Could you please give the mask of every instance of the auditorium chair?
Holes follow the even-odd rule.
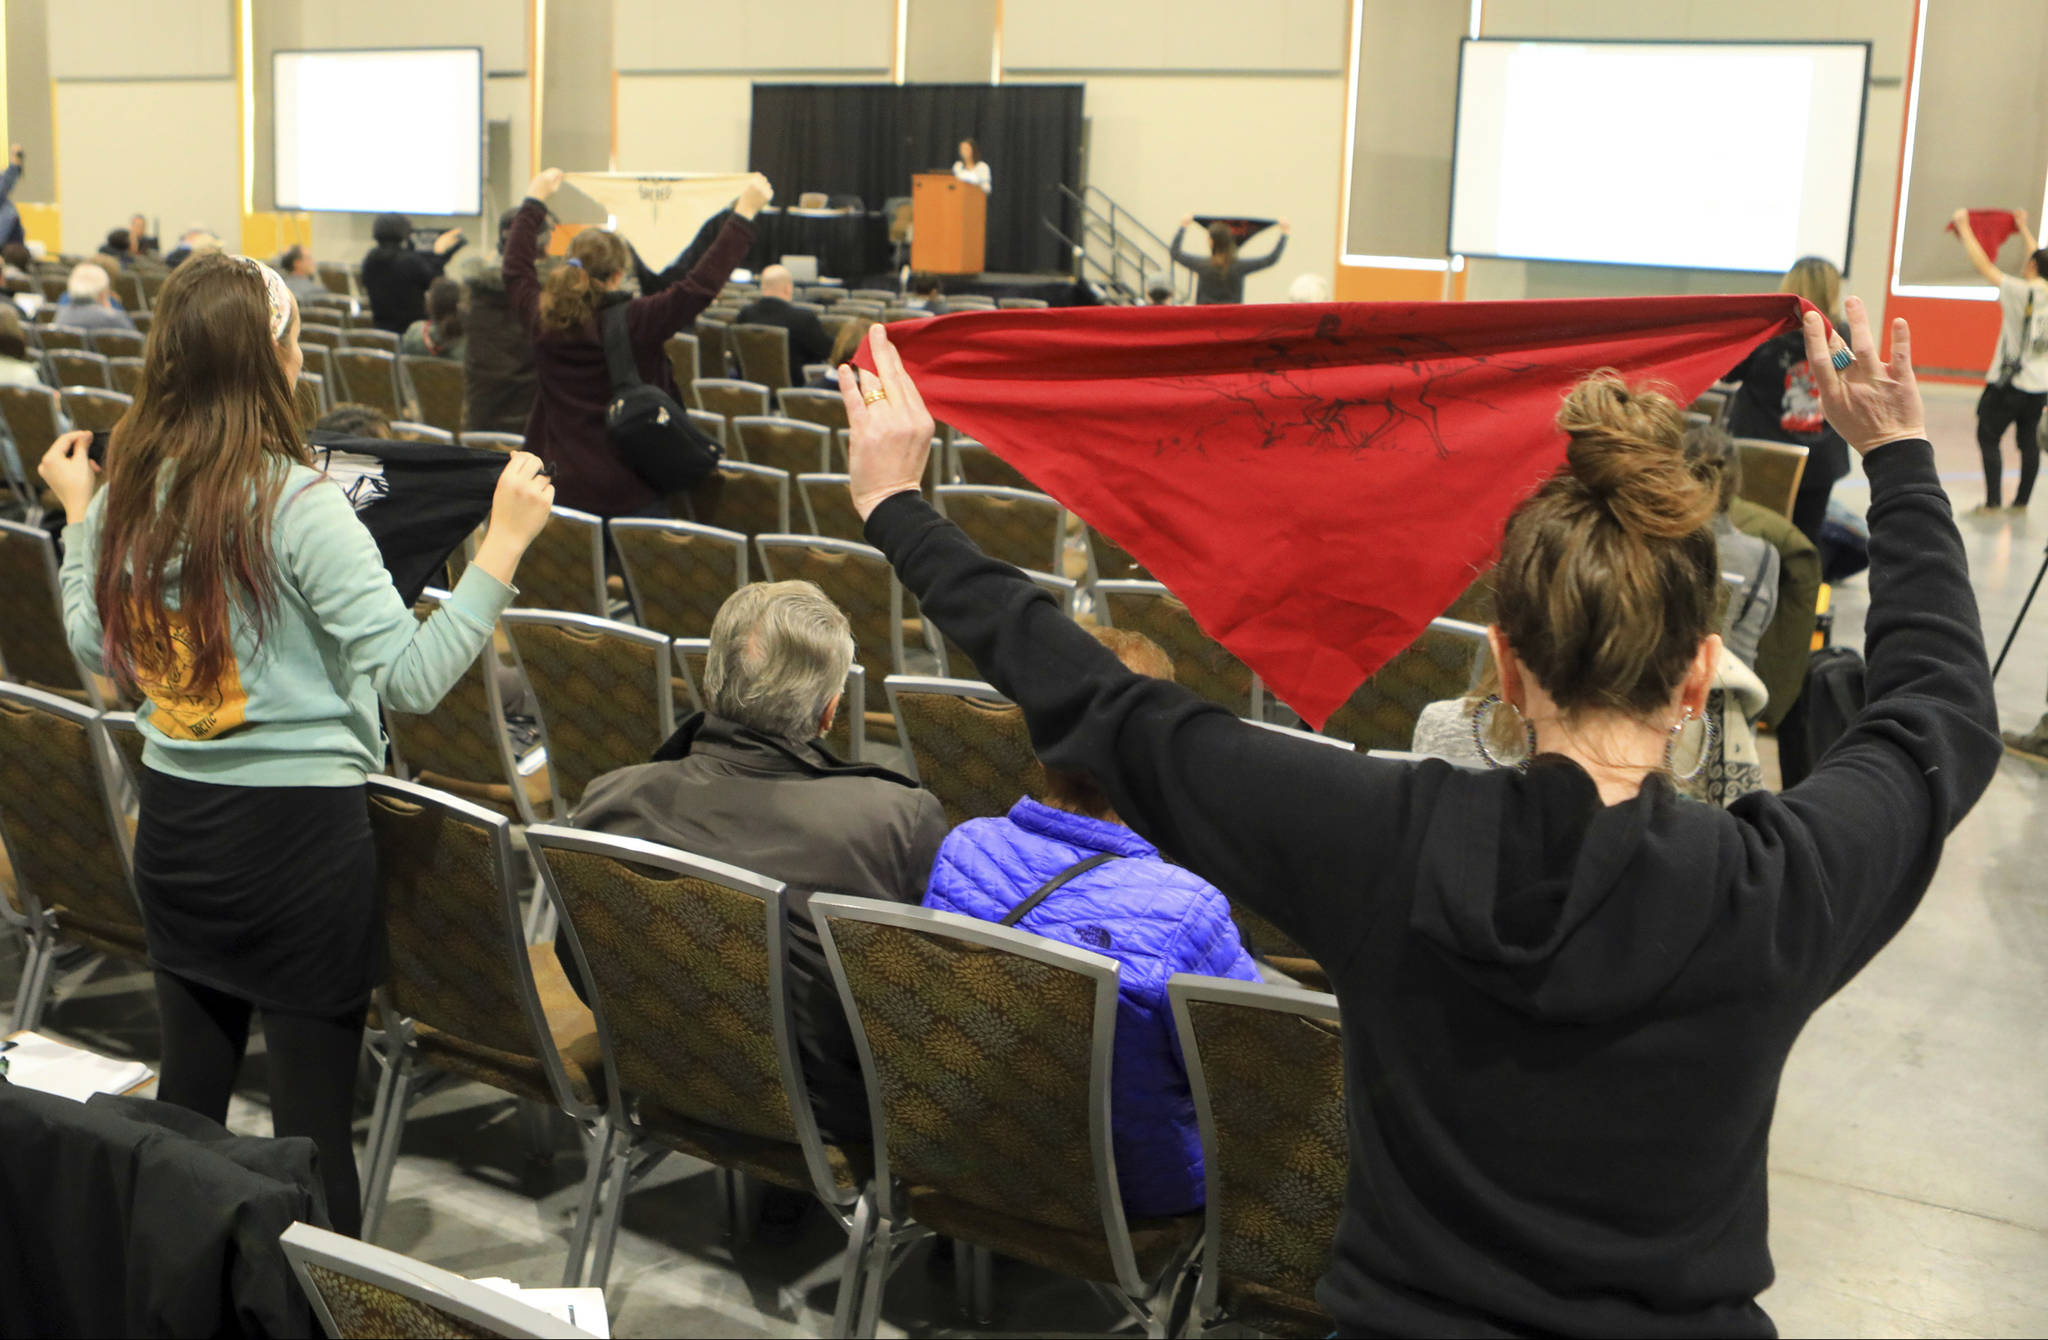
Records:
[[[715,501],[695,503],[699,521],[751,536],[785,532],[789,531],[791,479],[787,472],[728,459],[716,468],[720,479]]]
[[[998,300],[997,305],[1000,310],[1034,310],[1047,308],[1049,304],[1046,300],[1026,297],[1005,297]]]
[[[996,300],[985,295],[971,294],[947,294],[942,297],[948,312],[978,310],[996,310]]]
[[[38,524],[0,520],[0,665],[7,679],[98,708],[108,707],[101,682],[74,657],[64,626],[57,549],[50,532]]]
[[[401,347],[401,337],[397,334],[373,326],[356,325],[343,328],[341,345],[345,348],[376,349],[397,356]]]
[[[1062,571],[1061,557],[1064,547],[1066,509],[1044,493],[1027,489],[970,485],[945,485],[934,491],[937,508],[956,524],[989,556],[1028,571],[1058,574]]]
[[[116,270],[110,276],[110,287],[112,295],[120,304],[123,310],[130,312],[144,310],[147,304],[136,273],[129,270]]]
[[[488,1286],[392,1251],[300,1222],[292,1224],[280,1237],[280,1246],[325,1335],[350,1340],[395,1336],[457,1336],[512,1340],[581,1340],[590,1333]]]
[[[302,375],[309,372],[321,377],[328,388],[325,397],[329,406],[347,400],[346,388],[336,372],[336,365],[333,358],[334,349],[323,345],[302,345]]]
[[[609,532],[640,625],[672,638],[706,638],[723,602],[748,581],[749,537],[742,533],[694,523],[660,519],[615,518],[609,524]]]
[[[133,396],[139,392],[143,376],[144,360],[140,357],[110,357],[108,361],[109,385],[111,389]]]
[[[796,476],[796,483],[802,502],[808,533],[851,542],[864,543],[864,524],[852,502],[848,475],[832,473],[810,473]]]
[[[381,349],[358,347],[344,347],[327,351],[337,371],[348,400],[376,408],[392,421],[408,418],[397,380],[396,354]]]
[[[883,301],[855,298],[851,298],[844,301],[835,308],[835,314],[851,317],[866,317],[870,319],[879,319],[884,311],[896,302],[894,298]]]
[[[1226,1328],[1280,1336],[1322,1337],[1337,1327],[1315,1299],[1315,1286],[1327,1268],[1343,1205],[1350,1167],[1342,1033],[1337,1000],[1330,994],[1177,972],[1167,986],[1201,1135],[1206,1193],[1204,1237],[1198,1285],[1186,1334],[1205,1336]]]
[[[694,399],[692,383],[706,375],[700,363],[700,342],[694,333],[676,333],[664,342],[664,350],[671,367],[672,374],[679,389]]]
[[[741,456],[750,463],[764,465],[796,475],[827,471],[832,463],[832,430],[822,425],[766,415],[742,415],[732,418],[731,423]]]
[[[44,360],[54,384],[60,387],[82,387],[109,389],[110,385],[106,356],[83,350],[45,349]]]
[[[596,515],[560,506],[551,507],[549,521],[529,545],[518,566],[516,604],[523,608],[566,611],[606,618],[611,614],[605,578],[604,553],[604,521]]]
[[[1088,534],[1089,556],[1092,569],[1088,577],[1088,585],[1092,588],[1098,581],[1143,579],[1144,575],[1142,568],[1126,550],[1099,530],[1089,527]]]
[[[58,305],[66,298],[68,291],[68,275],[38,272],[35,278],[41,289],[46,305]]]
[[[880,318],[885,324],[903,321],[927,319],[933,314],[921,309],[893,306],[885,309]]]
[[[1465,696],[1477,682],[1487,654],[1486,630],[1482,625],[1438,617],[1416,639],[1377,670],[1326,721],[1323,733],[1350,741],[1362,750],[1409,750],[1413,743],[1415,724],[1423,708],[1433,702]]]
[[[418,404],[420,419],[431,426],[459,437],[463,425],[466,379],[462,362],[457,359],[405,356],[400,359],[401,373]]]
[[[728,423],[724,416],[693,406],[685,410],[690,423],[720,445],[721,449],[728,447]],[[694,400],[694,389],[688,394]]]
[[[777,396],[783,416],[820,425],[836,431],[848,428],[849,424],[842,395],[835,389],[814,389],[806,387],[794,387],[781,390]]]
[[[1265,720],[1262,690],[1251,669],[1201,629],[1183,603],[1159,582],[1127,580],[1097,582],[1094,591],[1097,618],[1107,625],[1142,633],[1160,646],[1174,663],[1177,682],[1204,698],[1229,708],[1235,715]]]
[[[327,348],[340,348],[343,344],[344,330],[339,324],[329,325],[307,320],[302,313],[299,340],[301,347],[316,346]]]
[[[699,408],[706,412],[720,415],[729,422],[743,416],[764,416],[770,414],[770,387],[751,381],[722,378],[703,378],[694,383]],[[728,433],[724,439],[729,450],[743,450],[734,434]]]
[[[1712,389],[1701,393],[1689,406],[1690,410],[1705,414],[1713,425],[1720,426],[1725,424],[1732,396],[1724,390]]]
[[[852,300],[878,304],[884,307],[895,304],[900,296],[891,290],[868,288],[857,288],[850,291],[848,296]]]
[[[959,484],[1025,490],[1044,496],[1044,491],[1031,482],[1019,469],[982,444],[969,439],[955,439],[949,450],[952,462],[952,476]]]
[[[4,417],[10,439],[24,468],[32,472],[62,430],[59,393],[49,386],[0,384],[0,417]]]
[[[1125,1214],[1115,1173],[1110,1120],[1112,1054],[1117,1022],[1119,971],[1115,960],[1016,929],[930,909],[843,895],[818,895],[810,903],[825,955],[855,1034],[877,1123],[874,1184],[880,1227],[867,1247],[851,1334],[874,1336],[886,1279],[907,1245],[930,1233],[1092,1283],[1150,1335],[1165,1335],[1183,1274],[1202,1237],[1201,1213],[1133,1222]],[[977,1313],[988,1316],[984,1270],[976,1270]]]
[[[882,553],[864,544],[783,533],[756,536],[755,541],[765,581],[806,580],[815,583],[850,620],[856,658],[866,673],[865,709],[868,735],[894,741],[895,725],[888,713],[883,683],[890,674],[905,671],[905,593]],[[923,625],[917,625],[916,636],[923,638]]]
[[[138,275],[146,309],[154,309],[164,284],[168,281],[169,271],[151,269],[143,271]],[[148,313],[131,313],[131,320]]]
[[[310,434],[325,411],[324,379],[320,374],[302,371],[294,387],[294,403],[302,433]]]
[[[109,358],[124,357],[140,358],[143,354],[146,340],[144,333],[115,330],[105,330],[94,333],[92,340],[93,351]]]
[[[508,453],[524,450],[524,439],[521,434],[480,431],[464,432],[461,439],[462,445],[475,448],[496,450]]]
[[[59,394],[62,411],[74,429],[95,432],[110,432],[132,403],[131,396],[114,391],[91,386],[66,386]]]
[[[427,424],[400,419],[389,424],[391,437],[395,440],[406,441],[452,447],[456,444],[454,434]]]
[[[1808,447],[1758,439],[1738,438],[1734,442],[1740,473],[1739,496],[1788,518],[1792,513],[1807,460]]]
[[[957,678],[966,678],[981,673],[973,660],[933,623],[926,635],[935,639],[939,675]],[[1045,572],[1025,570],[1024,574],[1034,583],[1055,595],[1061,613],[1070,618],[1075,617],[1081,584],[1072,579]],[[913,624],[917,622],[917,609],[914,598],[906,591],[906,611]]]
[[[528,685],[547,754],[556,814],[573,813],[590,781],[604,773],[645,762],[675,730],[671,639],[660,632],[608,620],[554,611],[507,610],[500,618],[513,650],[513,660]]]
[[[571,1235],[564,1283],[575,1284],[591,1222],[603,1140],[603,1076],[593,1015],[572,990],[549,943],[527,944],[520,903],[523,886],[507,818],[447,793],[382,776],[367,778],[370,824],[377,853],[384,932],[389,952],[388,976],[375,993],[381,1035],[369,1048],[382,1070],[366,1144],[362,1236],[374,1238],[382,1218],[408,1112],[429,1071],[445,1072],[505,1092],[535,1110],[561,1109],[576,1122],[589,1168]]]
[[[867,1147],[830,1145],[818,1131],[795,1040],[787,968],[787,888],[756,873],[643,841],[544,824],[526,831],[526,841],[593,1005],[608,1098],[600,1152],[599,1214],[593,1257],[581,1278],[604,1287],[624,1202],[634,1178],[672,1151],[718,1167],[729,1223],[738,1218],[733,1172],[819,1198],[848,1239],[835,1335],[846,1335],[852,1279],[874,1229],[872,1158]]]
[[[941,802],[949,830],[971,818],[1005,816],[1021,796],[1045,797],[1045,773],[1034,752],[1021,710],[986,682],[964,679],[890,674],[885,681],[886,696],[901,746],[908,752],[906,772]]]
[[[496,651],[488,643],[433,710],[424,714],[402,713],[385,704],[384,717],[397,775],[486,806],[519,822],[533,824],[553,815],[550,783],[532,751],[524,758],[516,756],[505,730]],[[430,590],[415,607],[415,615],[423,620],[448,593]]]
[[[34,1031],[46,1004],[53,958],[63,947],[75,945],[142,965],[147,957],[142,920],[132,881],[132,833],[118,811],[112,772],[117,760],[97,710],[18,683],[0,683],[0,776],[0,849],[7,859],[0,916],[23,935],[25,955],[9,1031]]]
[[[316,266],[316,275],[330,292],[346,298],[353,297],[353,267],[340,262],[319,262]]]

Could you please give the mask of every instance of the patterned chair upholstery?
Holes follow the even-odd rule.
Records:
[[[1201,1215],[1132,1222],[1124,1216],[1110,1149],[1108,1105],[1118,977],[1115,961],[1022,932],[955,915],[866,899],[820,895],[810,903],[832,973],[854,1029],[878,1122],[877,1179],[888,1224],[920,1226],[958,1241],[1105,1285],[1152,1334],[1162,1334],[1177,1275],[1200,1233]],[[877,1235],[868,1289],[877,1296],[891,1245]],[[855,1334],[872,1334],[873,1302],[855,1326]]]
[[[65,351],[84,352],[90,350],[89,336],[84,331],[51,325],[41,325],[38,341],[44,351]]]
[[[674,379],[679,389],[694,399],[693,382],[706,375],[700,363],[700,342],[694,333],[678,333],[669,337],[663,345]]]
[[[1222,1323],[1253,1328],[1261,1334],[1320,1337],[1337,1329],[1315,1300],[1314,1287],[1326,1268],[1342,1208],[1348,1172],[1347,1114],[1343,1081],[1342,1035],[1333,995],[1177,973],[1168,986],[1202,1135],[1205,1163],[1207,1231],[1193,1326],[1203,1334]]]
[[[101,707],[98,685],[71,654],[62,616],[57,549],[49,533],[40,526],[0,520],[0,667],[7,679]]]
[[[383,1248],[296,1222],[281,1235],[280,1244],[324,1333],[345,1340],[378,1340],[393,1336],[421,1337],[430,1340],[570,1340],[587,1334],[539,1309],[473,1281]]]
[[[844,402],[838,390],[802,388],[789,388],[781,391],[778,396],[782,413],[785,417],[805,422],[818,424],[835,431],[846,430],[849,426]]]
[[[990,686],[976,681],[892,675],[884,685],[899,739],[910,752],[910,774],[942,803],[949,829],[971,818],[1005,815],[1022,795],[1043,799],[1046,789],[1045,771],[1035,755],[1021,711]]]
[[[4,418],[7,429],[23,466],[32,473],[37,464],[61,431],[58,392],[50,387],[0,384],[0,418]]]
[[[144,363],[140,357],[111,357],[108,364],[110,389],[132,396],[136,395],[140,388]]]
[[[317,347],[329,349],[340,348],[344,342],[345,332],[341,325],[305,320],[303,312],[299,341],[302,348]]]
[[[1486,643],[1484,627],[1448,619],[1437,619],[1407,648],[1398,653],[1368,679],[1325,723],[1325,733],[1354,743],[1359,749],[1407,750],[1412,746],[1416,720],[1428,703],[1464,696],[1476,681]]]
[[[110,382],[107,356],[95,352],[56,350],[46,352],[45,360],[56,383],[61,387],[79,387],[110,389]]]
[[[384,1068],[368,1143],[370,1171],[365,1194],[364,1236],[372,1236],[383,1209],[409,1103],[420,1086],[422,1066],[454,1073],[533,1102],[559,1107],[582,1124],[594,1157],[602,1108],[602,1072],[594,1018],[571,988],[549,944],[527,945],[522,922],[519,878],[507,819],[445,793],[381,776],[368,779],[370,820],[377,849],[390,960],[388,981],[376,993],[386,1036],[377,1056]],[[585,1203],[572,1244],[572,1269],[582,1263],[574,1241],[586,1240],[592,1209]]]
[[[1092,580],[1123,581],[1144,579],[1144,570],[1125,549],[1102,532],[1091,527],[1087,533],[1093,570]]]
[[[1228,707],[1239,716],[1253,716],[1254,678],[1250,669],[1202,630],[1187,609],[1162,583],[1139,581],[1106,581],[1096,584],[1097,611],[1105,623],[1144,634],[1160,645],[1174,662],[1177,681],[1203,697]]]
[[[864,543],[864,524],[853,504],[849,488],[849,477],[844,474],[811,473],[799,475],[796,480],[810,534],[856,543]]]
[[[610,535],[641,625],[673,638],[707,638],[714,618],[725,600],[748,581],[748,537],[742,533],[684,522],[622,518],[610,522]]]
[[[699,372],[696,380],[726,378],[729,374],[732,366],[728,348],[729,322],[707,315],[700,316],[694,324],[693,331],[699,346]]]
[[[418,403],[420,419],[431,426],[459,436],[463,426],[466,379],[462,362],[456,359],[415,356],[405,356],[400,359],[402,372]]]
[[[741,323],[729,327],[729,341],[738,359],[742,377],[774,391],[792,385],[788,330],[778,325]]]
[[[747,871],[646,842],[545,825],[527,830],[527,841],[594,1004],[610,1093],[611,1181],[589,1280],[603,1285],[631,1170],[643,1152],[673,1150],[795,1190],[816,1194],[855,1233],[852,1208],[868,1188],[872,1166],[866,1148],[826,1144],[818,1130],[798,1062],[785,977],[786,919],[784,886]]]
[[[751,416],[765,416],[771,414],[770,387],[753,381],[712,377],[698,379],[694,384],[698,406],[703,411],[720,415],[730,423],[737,418]],[[725,439],[730,449],[737,449],[737,436],[729,431]]]
[[[330,350],[330,362],[338,373],[349,400],[374,407],[393,420],[408,418],[397,381],[397,355],[393,352],[378,348],[351,345]],[[363,332],[350,332],[351,338]]]
[[[1021,471],[981,443],[961,439],[952,444],[953,473],[960,483],[972,486],[1008,488],[1043,494]]]
[[[572,813],[589,782],[603,773],[644,762],[674,732],[671,639],[658,632],[595,618],[544,611],[506,611],[501,620],[532,694],[548,757],[556,814]]]
[[[1047,495],[1026,489],[969,485],[948,485],[935,490],[938,509],[963,529],[987,555],[1028,571],[1058,574],[1061,570],[1060,558],[1065,538],[1065,508]]]
[[[383,714],[400,776],[478,803],[520,822],[533,823],[553,813],[549,780],[544,769],[521,776],[502,726],[503,710],[494,669],[497,663],[493,649],[487,646],[430,713],[416,715],[399,712],[386,705]],[[430,593],[415,609],[416,617],[425,618],[437,597]]]
[[[870,735],[880,734],[893,741],[895,734],[894,720],[887,715],[883,682],[903,666],[903,594],[885,557],[867,545],[785,534],[759,536],[756,541],[766,581],[805,580],[813,582],[846,614],[854,635],[857,661],[865,671],[867,725]]]
[[[1470,584],[1452,603],[1441,617],[1484,626],[1495,622],[1494,572],[1489,568],[1477,574]]]
[[[529,547],[519,564],[517,605],[524,608],[560,610],[602,617],[609,615],[609,601],[605,585],[603,520],[596,515],[559,506],[552,508],[549,521]]]
[[[131,877],[132,835],[116,815],[102,751],[105,743],[97,712],[51,694],[13,684],[0,684],[0,842],[11,874],[0,913],[24,935],[26,955],[9,1031],[35,1029],[46,999],[52,960],[61,946],[73,943],[138,963],[146,959],[143,927]]]
[[[324,412],[322,387],[325,380],[316,373],[302,372],[294,387],[294,404],[302,433],[310,434]]]
[[[741,454],[748,462],[785,471],[793,476],[827,470],[831,463],[832,431],[822,426],[791,419],[750,415],[736,417],[731,422]]]
[[[1757,439],[1735,438],[1736,453],[1740,466],[1739,493],[1741,497],[1786,517],[1791,516],[1807,460],[1808,447]]]
[[[120,357],[142,357],[145,345],[145,337],[143,333],[109,330],[96,333],[93,340],[94,350],[109,359]]]
[[[788,472],[729,459],[717,467],[720,480],[715,502],[699,510],[698,521],[752,537],[764,534],[788,532],[789,527],[791,480]]]
[[[368,349],[391,353],[396,356],[401,346],[401,338],[398,334],[360,323],[345,323],[343,346]]]

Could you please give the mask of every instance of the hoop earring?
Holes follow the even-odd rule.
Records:
[[[1519,761],[1508,762],[1496,757],[1488,747],[1486,740],[1486,727],[1491,709],[1507,706],[1513,711],[1512,705],[1506,704],[1501,695],[1496,693],[1485,698],[1474,709],[1472,720],[1473,742],[1478,753],[1491,768],[1526,771],[1536,752],[1536,733],[1533,725],[1524,718],[1523,722],[1527,743],[1526,755]]]
[[[1676,748],[1685,726],[1695,719],[1695,714],[1689,707],[1684,717],[1670,729],[1665,752],[1664,767],[1678,782],[1685,783],[1697,779],[1706,769],[1718,742],[1719,728],[1712,713],[1697,715],[1703,726],[1703,734],[1699,752],[1694,764],[1689,771],[1681,773],[1675,767]]]

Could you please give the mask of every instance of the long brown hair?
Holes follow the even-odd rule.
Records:
[[[564,334],[576,331],[595,320],[605,286],[624,272],[628,259],[627,247],[617,235],[604,229],[588,228],[576,234],[569,247],[567,259],[546,278],[539,304],[539,324],[544,333]]]
[[[1719,585],[1717,549],[1709,525],[1716,511],[1716,493],[1690,469],[1682,448],[1684,421],[1680,404],[1654,389],[1630,387],[1611,369],[1589,375],[1567,395],[1556,422],[1570,437],[1566,466],[1517,508],[1507,525],[1496,575],[1496,623],[1515,653],[1561,709],[1610,708],[1646,717],[1668,704],[1706,636],[1713,630]]]
[[[229,608],[240,608],[259,642],[276,605],[277,565],[270,545],[272,520],[284,482],[283,463],[310,464],[271,320],[265,280],[253,265],[218,253],[193,256],[172,272],[153,305],[139,391],[112,433],[106,464],[107,485],[94,594],[103,625],[103,660],[115,680],[133,690],[140,674],[178,679],[181,690],[202,696],[214,692],[234,662]],[[178,588],[175,616],[166,604],[167,586]],[[190,664],[172,648],[185,643]]]
[[[1218,222],[1209,225],[1208,230],[1211,247],[1211,261],[1219,271],[1227,271],[1237,258],[1237,242],[1234,234],[1226,223]]]
[[[1823,312],[1830,321],[1840,320],[1841,311],[1841,274],[1832,262],[1822,257],[1808,256],[1796,261],[1781,282],[1780,291],[1801,297]]]

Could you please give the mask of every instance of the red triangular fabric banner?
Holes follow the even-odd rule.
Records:
[[[1256,671],[1280,698],[1318,728],[1373,671],[1405,647],[1491,562],[1509,511],[1562,463],[1565,441],[1552,422],[1563,393],[1591,369],[1613,366],[1630,380],[1661,379],[1686,403],[1762,341],[1797,327],[1800,299],[1772,294],[1638,299],[1062,309],[962,314],[890,325],[889,333],[934,416],[981,441],[1120,545],[1187,604],[1198,623]]]
[[[2018,230],[2017,219],[2013,211],[2002,209],[1968,211],[1968,222],[1971,230],[1988,257],[1995,259],[2005,240]],[[1952,218],[1945,230],[1952,233],[1958,231]]]

